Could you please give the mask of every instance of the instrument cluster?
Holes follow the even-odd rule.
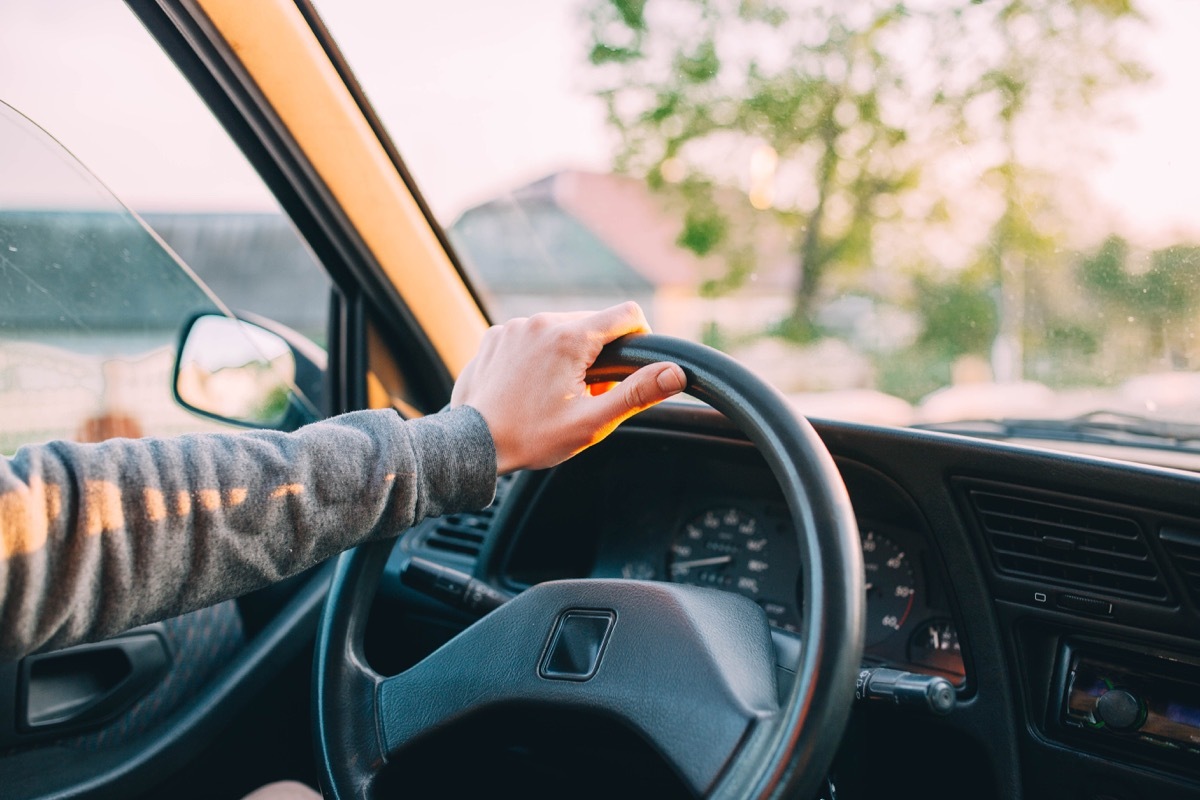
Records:
[[[803,571],[791,516],[772,476],[754,449],[688,440],[649,443],[627,438],[597,452],[587,452],[557,470],[540,491],[504,568],[508,581],[516,588],[555,578],[586,577],[673,581],[740,593],[760,604],[774,630],[786,636],[799,634],[803,612],[799,602]],[[864,560],[866,595],[866,660],[870,663],[941,675],[961,684],[965,679],[964,659],[940,567],[919,519],[906,511],[906,499],[864,467],[840,464],[858,519]]]
[[[788,633],[798,634],[802,610],[797,603],[802,572],[786,509],[779,506],[743,502],[715,504],[689,510],[678,525],[665,552],[626,561],[621,567],[622,577],[664,578],[674,582],[713,587],[743,594],[761,605],[772,627]],[[931,601],[921,544],[912,532],[866,521],[860,523],[866,590],[866,655],[886,662],[963,679],[965,672],[956,628],[947,611]],[[652,564],[655,556],[662,569]]]

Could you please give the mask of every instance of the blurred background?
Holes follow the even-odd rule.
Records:
[[[637,298],[657,331],[691,338],[728,351],[770,379],[806,413],[893,424],[1021,416],[1066,417],[1101,410],[1200,422],[1200,219],[1200,162],[1193,80],[1200,71],[1190,33],[1200,29],[1200,6],[1185,0],[1011,0],[840,3],[755,0],[526,0],[421,4],[317,0],[316,5],[497,318]],[[276,319],[321,341],[329,286],[259,180],[174,70],[119,2],[7,2],[0,11],[0,98],[43,126],[146,222],[226,303]],[[87,226],[88,201],[11,170],[0,184],[0,209],[58,215],[56,225]]]

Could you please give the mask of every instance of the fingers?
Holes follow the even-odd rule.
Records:
[[[660,362],[642,367],[610,390],[591,399],[589,411],[592,425],[601,433],[601,438],[630,416],[681,392],[686,388],[686,377],[681,367],[672,363]]]
[[[627,334],[638,333],[651,333],[650,327],[639,305],[631,301],[620,304],[571,320],[570,324],[605,343]]]
[[[453,389],[451,405],[471,405],[484,417],[496,447],[498,471],[552,466],[609,434],[622,420],[682,390],[687,380],[679,366],[663,363],[645,367],[601,395],[592,397],[585,382],[586,372],[606,343],[626,334],[650,332],[646,319],[637,303],[625,303],[595,312],[545,313],[511,320],[487,331],[474,358],[466,366]]]

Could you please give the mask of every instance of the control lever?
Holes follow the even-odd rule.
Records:
[[[400,575],[402,582],[411,588],[460,610],[482,617],[512,599],[513,595],[496,589],[468,574],[419,557],[412,557]]]
[[[957,695],[953,685],[944,678],[885,668],[865,668],[860,671],[856,682],[855,697],[857,701],[889,700],[898,705],[920,707],[938,715],[947,715],[956,707]]]

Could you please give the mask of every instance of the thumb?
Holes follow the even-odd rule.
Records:
[[[631,416],[686,389],[686,377],[681,367],[670,362],[659,362],[639,369],[608,391],[593,398],[591,402],[592,421],[597,429],[606,433]]]

